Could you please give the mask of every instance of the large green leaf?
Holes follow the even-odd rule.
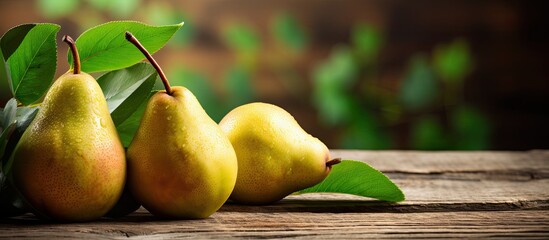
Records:
[[[131,21],[116,21],[100,25],[90,29],[83,33],[76,41],[81,61],[82,71],[89,73],[114,70],[125,68],[134,65],[145,58],[141,52],[125,39],[125,32],[130,31],[143,45],[151,54],[162,48],[175,33],[178,29],[182,27],[183,23],[171,25],[159,26],[151,26],[143,23]],[[69,63],[72,65],[72,56],[68,52]]]
[[[5,128],[13,123],[15,123],[16,117],[17,106],[17,102],[16,100],[12,98],[7,102],[5,107],[2,110],[2,115],[0,115],[0,129],[1,129]]]
[[[21,25],[10,30],[4,35],[0,41],[0,45],[2,49],[3,56],[9,68],[11,87],[12,92],[16,99],[22,103],[27,105],[36,102],[47,90],[53,80],[56,68],[57,51],[56,50],[56,35],[60,28],[59,25],[43,23],[45,24],[33,24]]]
[[[31,123],[35,117],[40,107],[34,106],[32,107],[28,106],[24,107],[17,107],[14,118],[15,123],[15,128],[13,132],[7,137],[7,144],[5,148],[3,156],[0,155],[1,160],[5,171],[8,165],[12,165],[8,161],[17,144],[25,131]]]
[[[312,187],[300,191],[297,193],[314,193],[321,192],[340,193],[351,194],[360,196],[373,198],[385,201],[394,202],[399,202],[405,199],[403,192],[387,177],[384,174],[365,163],[357,161],[347,160],[343,160],[341,163],[334,165],[329,175],[320,183]]]
[[[152,92],[147,99],[141,103],[137,109],[124,121],[120,124],[116,126],[119,135],[124,147],[128,147],[132,140],[140,124],[141,119],[143,115],[149,100],[150,96],[152,96]]]
[[[3,54],[1,50],[0,53],[0,101],[7,99],[12,96],[11,85],[11,78],[9,72],[8,66],[3,56]]]
[[[23,24],[12,28],[5,33],[0,40],[0,46],[2,50],[3,58],[7,59],[14,53],[21,44],[24,39],[30,30],[38,24],[30,23],[32,24]]]
[[[8,101],[5,107],[2,111],[0,115],[0,160],[4,157],[5,150],[9,139],[12,134],[16,128],[17,123],[16,120],[17,104],[16,100],[12,98],[12,99]],[[0,161],[0,167],[3,167],[3,163]],[[1,173],[1,168],[0,171]]]
[[[119,125],[131,115],[140,105],[143,101],[147,99],[158,77],[156,70],[149,63],[139,63],[131,67],[106,73],[97,80],[102,89],[108,104],[111,115],[115,125]]]
[[[16,128],[16,122],[4,127],[0,135],[0,158],[3,158],[6,151],[5,152],[8,142],[9,138],[12,134]],[[0,172],[2,172],[3,167],[3,163],[0,162]]]

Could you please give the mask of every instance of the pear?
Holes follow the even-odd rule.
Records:
[[[61,221],[86,221],[99,218],[109,211],[120,197],[125,183],[126,165],[124,150],[110,115],[107,104],[101,89],[94,78],[80,70],[80,62],[74,41],[68,36],[64,36],[62,40],[69,45],[74,59],[73,71],[69,71],[56,80],[47,93],[39,111],[33,121],[23,134],[12,155],[12,166],[13,182],[26,201],[31,205],[37,215]]]
[[[189,90],[183,87],[171,87],[160,67],[147,51],[131,33],[126,32],[126,39],[135,45],[147,58],[156,69],[166,89],[154,94],[149,101],[137,131],[128,148],[128,179],[130,187],[136,199],[148,210],[154,215],[167,218],[180,218],[189,219],[206,218],[218,210],[228,198],[234,187],[237,175],[237,160],[233,147],[218,125],[209,117],[196,98]]]
[[[250,103],[236,108],[229,112],[221,121],[219,125],[226,134],[233,145],[237,155],[238,165],[238,173],[236,185],[230,197],[233,201],[246,204],[268,204],[279,200],[294,192],[314,185],[320,182],[329,174],[332,165],[339,163],[341,159],[330,159],[330,153],[327,147],[318,139],[305,132],[291,115],[283,109],[275,105],[264,103]]]

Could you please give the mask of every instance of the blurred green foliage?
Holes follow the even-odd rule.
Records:
[[[188,18],[184,12],[166,4],[162,3],[151,4],[148,8],[147,7],[145,12],[148,23],[155,25],[167,25],[184,21],[185,25],[184,30],[176,32],[174,36],[172,41],[170,41],[171,45],[184,46],[191,42],[195,33],[195,28],[192,19]]]
[[[472,70],[473,62],[467,42],[461,39],[445,44],[438,45],[433,52],[432,59],[422,52],[411,56],[407,69],[401,79],[397,88],[388,87],[378,75],[380,71],[378,57],[382,50],[384,38],[382,32],[370,25],[358,23],[351,32],[352,45],[336,46],[328,58],[318,64],[313,73],[313,101],[326,125],[340,129],[340,148],[379,149],[397,147],[394,137],[398,135],[395,129],[400,126],[409,126],[409,137],[406,148],[426,150],[472,150],[490,148],[490,126],[489,121],[480,110],[467,104],[463,98],[463,87],[465,79]]]
[[[413,149],[434,150],[443,150],[447,149],[450,144],[449,138],[442,125],[436,116],[430,115],[424,115],[417,119],[414,124],[411,135],[411,141]]]
[[[472,58],[470,55],[468,45],[464,40],[460,39],[448,44],[443,44],[436,47],[434,54],[434,67],[442,80],[451,83],[456,84],[460,84],[464,79],[470,72],[472,68]]]
[[[272,32],[276,39],[281,42],[286,46],[293,50],[300,51],[304,50],[308,43],[308,39],[306,34],[304,30],[297,22],[289,13],[283,13],[275,16],[272,27]]]
[[[204,75],[199,72],[185,68],[179,68],[175,70],[170,72],[168,77],[169,77],[171,85],[176,86],[183,86],[189,89],[194,94],[210,116],[216,121],[218,121],[222,118],[225,113],[226,107],[219,104],[222,102],[218,95],[215,91],[209,80]],[[165,88],[160,81],[157,81],[157,84],[155,85],[155,89],[161,90]]]
[[[80,11],[82,6],[88,5],[97,10],[105,12],[114,17],[120,18],[129,17],[137,8],[141,2],[141,0],[37,0],[38,9],[45,17],[52,18],[58,18],[65,17]]]
[[[38,6],[41,12],[45,17],[52,18],[56,18],[64,16],[70,14],[72,11],[76,10],[79,4],[79,0],[38,0]]]
[[[384,101],[377,88],[374,84],[376,76],[376,60],[383,44],[383,37],[375,27],[364,24],[359,24],[353,28],[351,38],[353,45],[340,45],[335,47],[328,58],[317,64],[313,74],[313,94],[314,104],[319,111],[324,123],[328,126],[341,129],[339,137],[340,148],[365,149],[384,149],[393,147],[392,141],[389,132],[383,129],[383,120],[378,117],[383,106],[378,105]],[[390,103],[386,105],[387,110]]]
[[[240,23],[233,23],[224,30],[223,39],[227,45],[236,55],[236,64],[247,69],[247,70],[252,71],[256,67],[258,55],[260,50],[261,44],[259,36],[253,28],[247,25]]]
[[[432,104],[436,99],[438,91],[438,83],[437,83],[433,72],[426,56],[422,55],[417,55],[412,57],[409,64],[408,71],[405,77],[402,81],[399,94],[400,100],[404,108],[414,111],[415,110],[420,110],[425,108]]]
[[[234,66],[227,71],[225,79],[225,88],[229,94],[227,98],[228,109],[232,109],[244,104],[248,103],[255,98],[251,79],[250,72],[243,68],[238,66]]]
[[[268,36],[260,35],[251,22],[241,23],[235,22],[227,24],[220,35],[224,44],[234,53],[235,61],[224,70],[221,88],[214,88],[214,82],[208,75],[192,69],[178,67],[167,71],[173,85],[182,85],[193,91],[211,117],[218,122],[233,107],[258,99],[252,80],[259,69],[259,59],[269,58],[261,67],[275,73],[278,79],[297,100],[309,102],[318,112],[318,119],[325,129],[335,129],[337,145],[329,147],[365,149],[407,148],[426,150],[465,150],[486,149],[490,147],[490,122],[481,110],[467,103],[463,97],[465,80],[472,71],[474,63],[467,41],[460,39],[435,46],[432,53],[416,53],[411,55],[403,72],[396,83],[388,83],[381,73],[379,57],[383,52],[386,43],[383,31],[376,26],[365,23],[357,23],[350,28],[350,43],[342,42],[335,46],[327,57],[310,69],[299,69],[297,64],[300,58],[306,55],[313,41],[293,13],[283,12],[273,16]],[[102,14],[87,13],[86,19],[80,20],[77,14],[74,18],[85,28],[87,24],[96,24],[104,13],[115,18],[126,17],[137,11],[145,16],[145,20],[152,24],[170,24],[185,21],[185,27],[175,35],[171,47],[187,46],[195,37],[194,20],[171,2],[149,2],[145,4],[140,0],[37,0],[38,6],[44,16],[54,18],[68,16],[81,6],[91,7]],[[264,44],[269,41],[263,37],[272,38],[276,44],[274,52],[266,50]],[[157,89],[163,88],[157,83]]]
[[[373,26],[362,23],[359,23],[353,28],[352,33],[352,38],[353,46],[355,50],[357,55],[363,60],[368,62],[376,59],[381,48],[383,43],[383,37],[377,28]]]
[[[354,102],[353,95],[347,94],[352,91],[353,85],[357,79],[358,70],[353,59],[350,49],[346,48],[336,48],[328,59],[323,62],[316,67],[313,74],[314,80],[313,100],[321,115],[325,117],[321,118],[326,124],[331,125],[345,124],[349,122],[353,114],[353,107],[357,105]]]

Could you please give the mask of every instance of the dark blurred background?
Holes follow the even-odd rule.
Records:
[[[253,0],[209,1],[90,0],[0,0],[0,34],[14,26],[29,22],[53,22],[62,26],[58,39],[58,76],[68,69],[65,45],[59,43],[60,36],[67,34],[77,37],[86,29],[111,20],[136,20],[155,25],[186,22],[167,46],[155,55],[173,84],[186,86],[194,92],[212,118],[218,122],[230,109],[247,102],[262,101],[276,104],[288,110],[308,132],[324,141],[331,148],[457,150],[523,150],[549,147],[549,86],[547,56],[549,48],[549,18],[541,1],[429,1],[301,0],[257,1]],[[10,97],[7,83],[0,83],[0,103],[2,107]]]

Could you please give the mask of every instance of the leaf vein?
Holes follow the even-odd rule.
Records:
[[[42,47],[48,40],[50,36],[54,33],[56,29],[53,29],[50,33],[40,45],[41,46],[36,49],[38,49],[29,62],[29,63],[24,72],[23,76],[19,79],[19,83],[14,91],[14,95],[16,95],[18,92],[19,88],[22,84],[22,80],[24,79],[27,74],[29,69],[32,64],[31,64],[34,60],[38,54],[38,53]]]

